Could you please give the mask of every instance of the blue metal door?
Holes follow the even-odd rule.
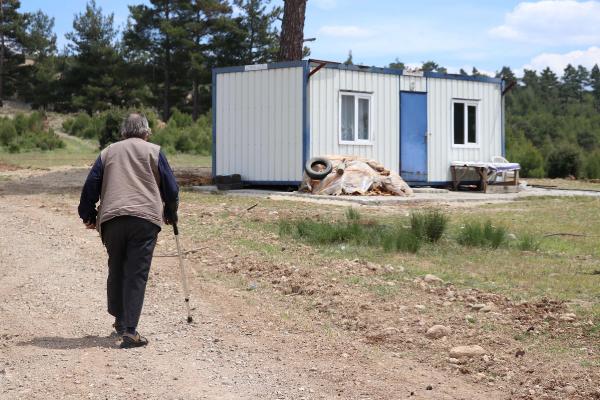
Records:
[[[405,181],[412,182],[425,182],[428,180],[427,167],[427,93],[401,92],[400,97],[400,165],[401,176]]]

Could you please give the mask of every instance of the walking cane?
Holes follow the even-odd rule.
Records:
[[[184,266],[183,258],[183,254],[181,250],[179,239],[179,233],[177,224],[173,222],[173,227],[179,259],[180,272],[181,276],[182,284],[184,292],[186,308],[187,312],[187,322],[190,323],[193,321],[191,314],[189,300],[189,291],[187,279]]]

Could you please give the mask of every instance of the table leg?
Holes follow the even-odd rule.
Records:
[[[453,185],[453,190],[456,191],[458,190],[458,186],[457,175],[456,167],[452,166],[451,165],[451,170]]]
[[[483,193],[487,193],[487,189],[488,181],[487,183],[488,177],[487,167],[477,167],[476,169],[480,177],[480,189]]]

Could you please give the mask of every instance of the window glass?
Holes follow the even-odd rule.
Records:
[[[369,140],[369,99],[359,98],[358,101],[358,140]]]
[[[341,96],[342,101],[341,108],[341,117],[342,141],[354,141],[354,137],[355,127],[354,125],[355,121],[354,96],[346,95]]]
[[[473,144],[477,143],[476,132],[476,106],[469,105],[468,108],[468,143]]]
[[[454,103],[453,111],[454,115],[454,144],[465,144],[465,136],[464,138],[465,124],[464,118],[465,116],[464,107],[465,107],[464,103]]]

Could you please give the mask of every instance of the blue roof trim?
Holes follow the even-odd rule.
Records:
[[[268,64],[268,69],[289,68],[298,67],[302,67],[308,62],[304,60],[298,60],[296,61],[290,61],[271,63]]]
[[[325,65],[325,68],[345,70],[363,72],[380,73],[384,74],[399,75],[403,75],[403,70],[397,69],[374,67],[359,66],[355,65],[337,64],[330,63]]]
[[[213,73],[227,73],[240,72],[244,72],[245,70],[245,66],[232,66],[228,67],[224,67],[214,68],[212,69]]]
[[[325,68],[344,70],[386,74],[401,76],[406,76],[403,70],[398,69],[369,66],[348,65],[344,64],[328,63]],[[500,78],[496,78],[484,76],[468,76],[457,74],[450,74],[434,72],[424,72],[423,77],[430,78],[457,80],[488,83],[503,85],[503,80]],[[276,62],[267,64],[267,69],[289,68],[298,67],[303,67],[310,64],[309,60],[299,60],[295,61]],[[233,66],[231,67],[212,68],[217,73],[246,72],[246,66]]]
[[[435,186],[439,187],[444,186],[452,186],[454,182],[450,181],[406,181],[407,184],[411,187],[416,187]],[[461,185],[475,185],[480,183],[480,181],[460,181]]]
[[[266,65],[268,70],[273,69],[285,68],[302,67],[308,61],[300,60],[298,61],[290,61],[270,63]],[[242,72],[246,72],[246,65],[242,66],[235,66],[225,67],[213,68],[213,72],[217,73],[227,73]]]
[[[434,78],[454,80],[458,80],[480,82],[498,84],[502,84],[503,80],[500,78],[495,78],[483,76],[468,76],[456,74],[446,74],[434,72],[425,72],[424,76],[428,78]]]
[[[403,76],[411,76],[409,75],[405,75],[403,70],[389,68],[373,67],[363,67],[355,65],[335,64],[327,64],[325,68],[354,71],[387,74]],[[502,79],[483,76],[468,76],[456,74],[448,74],[433,72],[424,72],[423,77],[428,78],[434,78],[455,80],[459,80],[481,82],[487,83],[502,84]]]
[[[216,161],[217,157],[216,148],[216,113],[217,105],[216,101],[217,89],[217,78],[215,70],[213,68],[212,75],[212,81],[211,90],[212,104],[211,108],[212,116],[212,159],[211,170],[213,179],[216,175]]]
[[[303,172],[305,163],[306,163],[309,157],[310,147],[310,135],[308,98],[310,65],[308,61],[305,61],[303,65],[303,78],[302,101],[302,163],[300,171]]]

